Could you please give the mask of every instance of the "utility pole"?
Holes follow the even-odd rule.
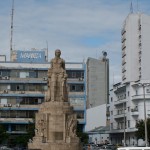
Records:
[[[14,0],[12,0],[12,6],[11,19],[11,28],[10,41],[10,61],[12,61],[12,55],[13,47],[12,49],[13,39],[13,23],[14,9]]]
[[[126,125],[125,112],[126,108],[125,110],[125,104],[123,102],[123,106],[124,116],[124,147],[126,147],[126,134],[125,129],[126,131]]]
[[[148,136],[147,133],[148,135],[147,130],[147,120],[146,109],[146,105],[145,92],[145,87],[150,86],[150,84],[148,83],[140,83],[137,85],[142,86],[143,90],[143,96],[144,110],[144,118],[145,132],[145,146],[148,147]]]

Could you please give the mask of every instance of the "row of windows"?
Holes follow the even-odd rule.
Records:
[[[42,71],[38,70],[32,71],[27,70],[29,71],[12,70],[0,70],[0,75],[1,79],[3,77],[8,77],[6,76],[10,77],[25,78],[38,78],[47,77],[47,71]],[[77,71],[73,70],[67,70],[68,78],[84,78],[84,71],[80,70],[82,71],[78,70],[80,71],[76,70]]]
[[[35,117],[35,113],[38,111],[21,110],[8,110],[10,111],[6,110],[8,111],[4,110],[1,110],[0,113],[0,117],[3,118],[34,118]],[[82,111],[80,112],[76,112],[77,116],[77,119],[84,119],[84,112]]]
[[[34,118],[35,116],[35,112],[37,111],[33,111],[21,110],[17,110],[19,111],[15,110],[8,110],[10,111],[6,110],[8,111],[4,110],[1,110],[0,113],[0,117],[3,118]]]
[[[11,98],[9,99],[5,98],[1,98],[0,100],[0,104],[4,106],[6,105],[7,107],[7,104],[16,105],[17,107],[17,104],[26,105],[36,105],[40,104],[44,102],[44,98],[43,97],[39,98],[31,97],[19,97],[15,98]],[[74,106],[84,106],[84,98],[69,98],[70,102],[71,105]]]
[[[31,97],[22,97],[10,98],[8,99],[4,97],[1,97],[0,102],[1,105],[11,104],[12,105],[20,104],[23,105],[34,105],[41,104],[44,100],[44,98],[43,97],[39,98]]]
[[[0,91],[8,90],[13,91],[47,91],[47,85],[43,84],[31,84],[33,83],[27,84],[23,83],[21,84],[11,84],[9,85],[5,84],[1,84],[0,89]],[[69,84],[68,87],[70,89],[67,89],[71,92],[83,92],[84,90],[84,84]]]

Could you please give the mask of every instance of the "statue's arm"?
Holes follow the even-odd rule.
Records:
[[[51,66],[52,69],[53,67],[53,58],[50,62]]]

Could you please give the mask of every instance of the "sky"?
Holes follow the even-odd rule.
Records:
[[[121,31],[123,23],[125,19],[130,12],[131,8],[131,1],[132,1],[133,11],[134,13],[141,12],[150,15],[150,0],[19,0],[14,0],[14,9],[13,32],[13,50],[30,50],[33,48],[37,49],[41,49],[46,48],[48,43],[48,58],[50,59],[54,57],[54,53],[55,49],[60,49],[62,53],[61,57],[67,62],[81,62],[85,60],[89,57],[98,59],[102,57],[102,51],[106,51],[110,62],[110,83],[116,83],[121,81]],[[9,61],[10,55],[10,32],[11,18],[12,0],[0,0],[0,55],[7,55],[7,61]]]

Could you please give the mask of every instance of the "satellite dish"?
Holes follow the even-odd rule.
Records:
[[[103,51],[102,52],[104,57],[108,56],[107,55],[107,52]]]

